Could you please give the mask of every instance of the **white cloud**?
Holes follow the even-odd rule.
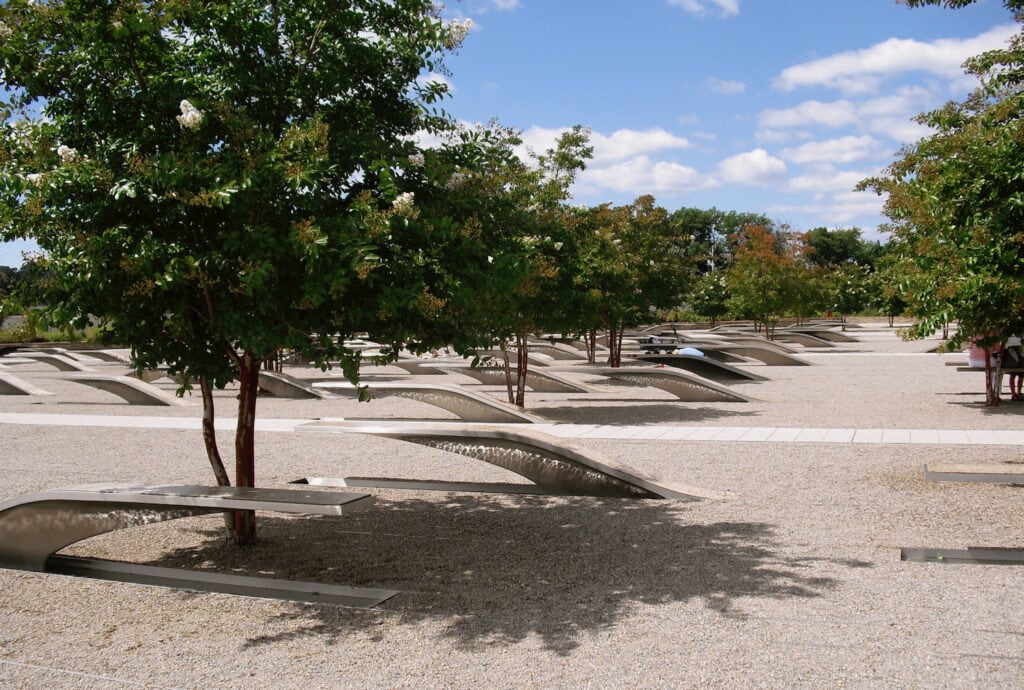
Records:
[[[707,81],[708,86],[712,92],[727,95],[731,95],[743,93],[746,89],[746,85],[744,82],[732,80],[724,80],[710,77]]]
[[[853,102],[846,100],[823,102],[815,100],[808,100],[790,108],[774,110],[770,109],[761,112],[758,117],[759,127],[771,129],[794,127],[821,126],[831,128],[849,126],[857,122],[856,108]]]
[[[942,97],[921,87],[908,87],[897,91],[891,95],[858,102],[846,99],[830,102],[823,102],[815,100],[806,101],[790,108],[762,111],[758,117],[757,141],[768,143],[782,143],[788,140],[785,132],[792,128],[806,132],[808,128],[834,129],[848,127],[889,139],[901,144],[914,142],[929,132],[927,128],[913,121],[916,115],[937,105]]]
[[[725,181],[739,184],[762,185],[770,184],[778,181],[785,176],[787,169],[785,162],[768,154],[764,149],[759,148],[752,151],[732,156],[720,162],[718,166],[719,175]]]
[[[607,136],[597,133],[592,133],[591,142],[594,147],[594,158],[595,162],[627,159],[634,156],[668,150],[688,149],[692,146],[687,139],[675,135],[661,128],[653,128],[641,131],[626,129],[618,130]]]
[[[775,129],[762,129],[755,132],[755,138],[758,143],[771,145],[772,144],[782,144],[797,141],[805,141],[813,139],[814,135],[812,132],[803,130]]]
[[[801,215],[809,219],[808,228],[815,225],[837,227],[854,223],[862,223],[868,219],[876,219],[876,223],[883,222],[881,211],[884,199],[872,193],[850,191],[822,198],[808,204],[778,204],[767,206],[766,213],[773,216]],[[874,227],[864,227],[866,240],[880,237]]]
[[[739,14],[739,0],[668,0],[668,4],[680,7],[684,10],[692,14],[700,16],[707,14],[709,4],[717,7],[722,17],[735,16]]]
[[[828,140],[811,142],[792,148],[783,149],[779,154],[784,160],[799,164],[820,163],[828,163],[832,164],[847,163],[891,153],[887,148],[883,146],[873,137],[869,135],[855,136],[851,135]]]
[[[877,174],[879,170],[862,171],[840,170],[830,166],[816,166],[808,174],[790,178],[786,184],[786,190],[795,193],[811,193],[819,196],[826,193],[851,192],[860,181]]]
[[[973,38],[961,39],[940,39],[930,42],[893,38],[865,49],[845,52],[793,66],[782,71],[773,83],[775,87],[784,91],[791,91],[799,87],[822,86],[838,89],[849,94],[864,93],[877,90],[883,77],[906,72],[926,72],[945,78],[954,78],[962,74],[962,64],[968,57],[1005,46],[1008,39],[1017,33],[1017,25],[1008,24],[996,27]]]
[[[591,132],[590,143],[595,151],[590,165],[601,165],[662,151],[687,149],[693,146],[687,139],[673,134],[662,128],[653,128],[646,130],[619,129],[607,136],[598,132]],[[557,139],[566,129],[553,129],[532,127],[521,134],[526,147],[530,150],[539,153],[554,147]]]
[[[649,156],[641,155],[615,164],[589,167],[580,175],[577,192],[585,192],[594,193],[597,188],[629,193],[636,196],[651,193],[686,193],[716,186],[717,182],[710,176],[704,175],[694,168],[667,161],[654,161]]]

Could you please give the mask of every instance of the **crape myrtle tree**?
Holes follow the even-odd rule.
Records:
[[[908,281],[910,303],[920,319],[908,332],[909,337],[925,337],[955,319],[960,325],[947,347],[958,348],[972,340],[989,349],[1024,330],[1024,182],[1020,173],[1024,147],[1024,39],[1020,33],[1003,49],[988,52],[968,60],[964,69],[980,79],[981,85],[962,102],[952,102],[937,110],[919,116],[918,121],[932,128],[934,133],[903,149],[898,159],[880,176],[860,183],[886,196],[884,211],[891,221],[889,226],[904,255],[913,262],[915,270]],[[986,405],[999,404],[999,373],[986,366]],[[907,2],[913,6],[935,3],[957,8],[971,3],[966,0],[940,2]],[[1020,21],[1022,3],[1008,1],[1004,3]]]
[[[710,326],[714,327],[718,319],[725,316],[729,313],[729,294],[724,273],[719,271],[705,273],[696,280],[688,298],[690,307],[695,314],[709,319]]]
[[[656,203],[654,197],[645,194],[626,206],[614,207],[607,204],[583,211],[585,219],[578,227],[582,238],[574,288],[583,295],[587,306],[580,312],[593,318],[591,329],[601,328],[607,332],[610,367],[620,367],[622,338],[624,329],[648,322],[654,310],[671,308],[680,304],[692,281],[693,262],[689,247],[691,240],[679,234],[670,214]]]
[[[553,148],[541,154],[523,154],[520,133],[494,122],[484,126],[458,128],[449,133],[442,147],[422,151],[399,181],[405,194],[415,194],[416,216],[404,222],[422,226],[417,234],[431,240],[432,245],[417,248],[416,263],[430,266],[439,278],[432,283],[442,287],[431,293],[432,329],[445,336],[459,354],[470,354],[499,349],[506,374],[509,403],[525,407],[525,384],[528,368],[529,336],[547,330],[564,328],[573,317],[572,295],[566,284],[572,269],[565,238],[573,215],[565,203],[572,180],[591,154],[588,131],[578,125],[561,134]]]
[[[239,381],[234,480],[237,486],[254,486],[254,427],[260,363],[284,347],[343,359],[348,374],[355,376],[356,356],[338,351],[327,334],[344,334],[386,316],[417,322],[416,302],[361,288],[390,269],[377,251],[396,223],[412,212],[388,182],[411,152],[411,135],[443,125],[443,115],[432,108],[445,91],[438,81],[419,81],[425,73],[443,71],[443,53],[458,46],[468,25],[442,22],[432,0],[297,0],[165,1],[11,0],[0,7],[0,68],[5,87],[0,140],[0,229],[3,239],[32,238],[41,246],[47,280],[40,293],[52,322],[80,326],[94,314],[112,341],[130,346],[136,368],[164,365],[182,380],[199,380],[204,404],[204,440],[219,484],[229,484],[214,437],[212,389]],[[256,540],[252,513],[237,513],[233,533],[239,544]]]
[[[733,262],[726,271],[726,284],[732,297],[733,311],[741,315],[754,318],[757,324],[764,327],[766,338],[773,339],[775,327],[784,314],[793,311],[798,294],[798,281],[806,277],[801,272],[801,255],[803,246],[796,233],[776,231],[761,225],[746,226],[732,237],[735,250]]]
[[[464,309],[475,314],[475,321],[483,327],[474,330],[501,349],[510,402],[524,408],[527,373],[529,368],[529,338],[546,331],[564,330],[574,317],[572,293],[569,286],[575,268],[566,241],[574,220],[571,208],[566,205],[571,184],[592,154],[587,129],[577,126],[561,133],[554,148],[524,160],[514,151],[521,144],[517,133],[508,139],[506,162],[501,170],[494,170],[489,181],[490,192],[479,203],[490,212],[480,238],[488,270],[469,285],[470,289],[462,292]],[[510,350],[516,355],[515,367],[511,367]]]

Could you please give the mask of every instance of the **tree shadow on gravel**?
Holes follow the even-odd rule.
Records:
[[[400,594],[381,605],[381,610],[407,624],[437,623],[445,636],[467,649],[485,649],[495,644],[513,644],[537,635],[547,649],[559,654],[570,654],[582,635],[609,628],[641,607],[700,600],[713,610],[736,616],[734,601],[747,596],[777,599],[818,597],[838,586],[838,580],[821,574],[839,567],[868,567],[863,563],[782,555],[772,525],[755,522],[687,523],[688,504],[672,501],[485,495],[444,493],[428,499],[381,500],[371,509],[343,518],[260,518],[260,545],[242,550],[226,543],[219,529],[203,530],[204,542],[161,558],[154,565],[222,570],[243,574],[399,590]],[[341,644],[352,634],[383,642],[374,622],[381,614],[324,605],[296,607],[279,619],[292,629],[285,633],[256,635],[244,644],[251,648],[309,636]]]
[[[616,425],[638,425],[665,422],[691,423],[702,421],[757,416],[755,411],[727,410],[711,407],[698,407],[699,403],[673,403],[638,401],[634,404],[622,405],[618,398],[619,405],[595,405],[591,404],[576,406],[531,406],[528,411],[550,421],[559,423],[592,424],[597,420],[613,420]],[[733,405],[739,403],[727,403]]]

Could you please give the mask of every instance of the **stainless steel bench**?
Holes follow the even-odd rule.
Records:
[[[371,505],[374,499],[366,494],[284,489],[221,487],[186,485],[133,485],[99,484],[53,490],[15,497],[0,503],[0,567],[34,571],[42,571],[196,590],[363,607],[375,605],[397,593],[392,591],[223,574],[57,555],[60,550],[82,540],[119,529],[186,517],[235,510],[253,510],[322,515],[342,515]]]

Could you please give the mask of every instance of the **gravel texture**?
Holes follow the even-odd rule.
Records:
[[[291,603],[0,569],[0,686],[110,688],[519,687],[1019,687],[1024,673],[1024,569],[1005,566],[906,563],[899,560],[899,547],[1024,546],[1021,488],[994,485],[928,483],[921,474],[924,463],[1018,463],[1022,446],[578,440],[577,447],[633,464],[642,471],[728,495],[694,503],[370,489],[376,506],[344,518],[260,515],[260,544],[243,550],[225,543],[219,517],[192,518],[116,532],[79,543],[68,553],[162,565],[401,590],[374,611]],[[756,399],[755,403],[685,404],[658,390],[602,383],[591,395],[528,394],[528,410],[556,422],[589,424],[917,429],[1019,429],[1023,403],[984,408],[981,374],[956,371],[965,354],[927,354],[938,341],[903,343],[889,328],[869,323],[854,332],[859,342],[798,352],[812,367],[749,366],[770,380],[733,386]],[[0,423],[0,497],[101,480],[207,484],[212,480],[198,432],[179,430],[24,425]],[[499,468],[427,448],[379,438],[298,432],[260,432],[257,483],[275,487],[302,476],[379,476],[489,482],[519,480]],[[45,365],[19,364],[6,369],[56,395],[0,397],[0,413],[200,416],[200,409],[138,407],[91,388],[55,379]],[[371,416],[451,418],[415,401],[284,400],[261,399],[260,417],[298,418]],[[232,416],[233,392],[219,394],[219,415]],[[230,453],[231,435],[224,431],[220,445]]]

